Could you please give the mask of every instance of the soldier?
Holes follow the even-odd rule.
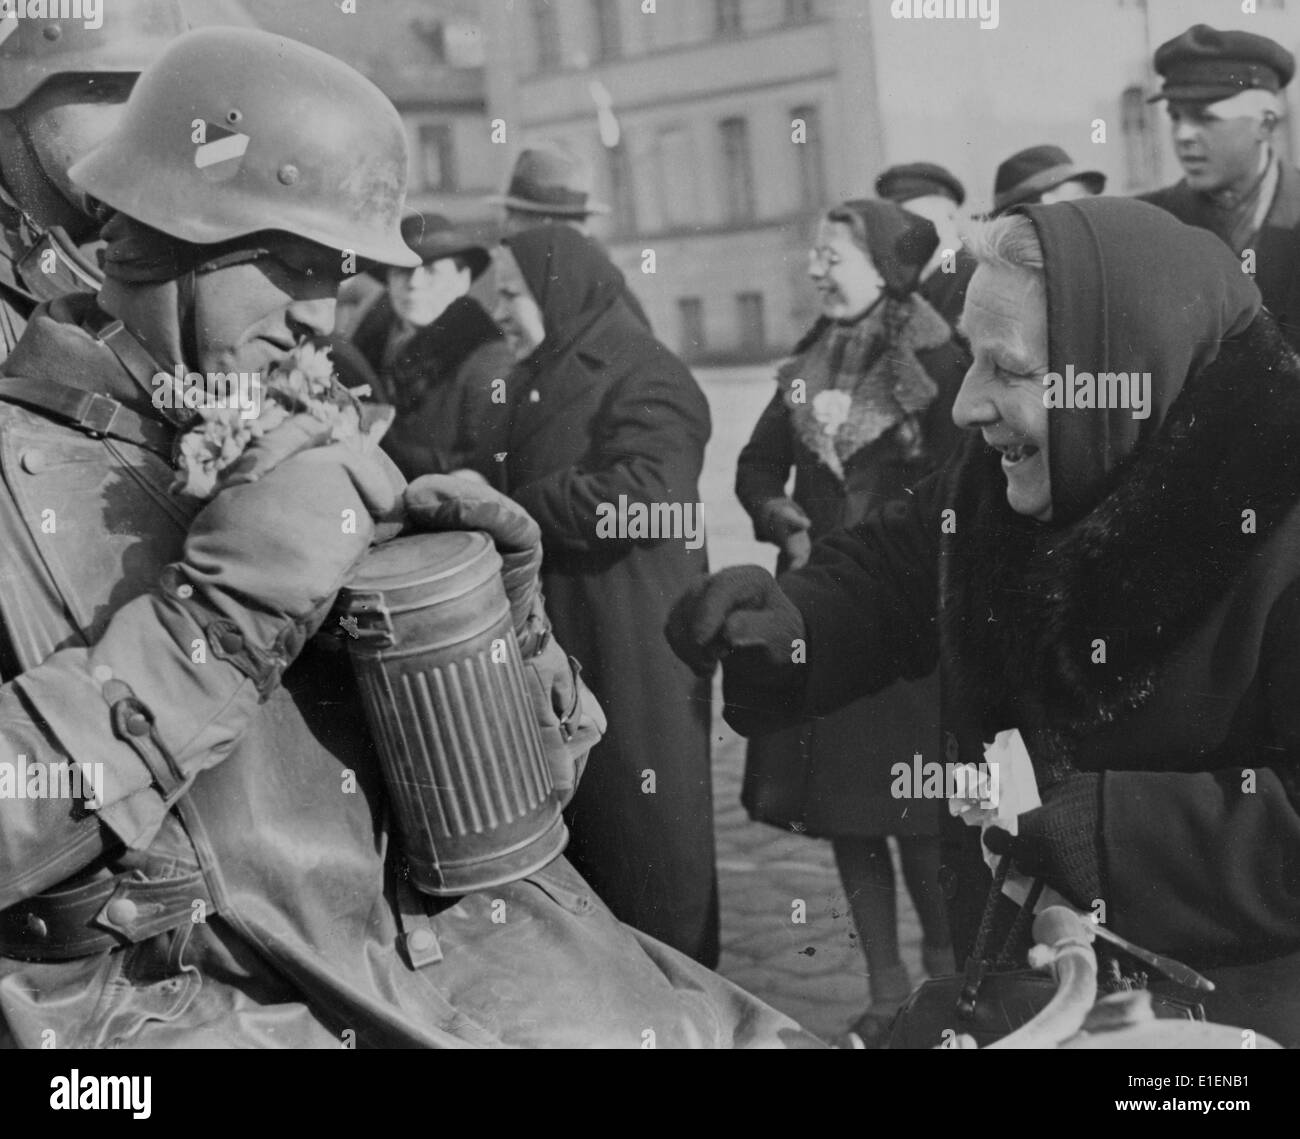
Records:
[[[1155,69],[1165,79],[1161,92],[1151,101],[1166,100],[1174,144],[1185,177],[1177,184],[1141,196],[1186,223],[1211,230],[1243,258],[1243,269],[1252,273],[1267,306],[1292,344],[1300,347],[1300,171],[1281,161],[1271,142],[1283,108],[1280,93],[1295,75],[1295,56],[1273,40],[1248,32],[1220,31],[1199,23],[1161,46],[1154,55]]]
[[[1,577],[0,769],[102,764],[86,800],[0,797],[0,1022],[18,1046],[299,1046],[706,1045],[815,1043],[788,1020],[671,950],[619,924],[562,857],[527,879],[453,900],[417,896],[398,872],[376,757],[338,657],[307,644],[378,527],[403,501],[410,520],[489,531],[503,551],[511,597],[534,595],[541,548],[535,523],[494,492],[440,477],[405,488],[375,452],[326,442],[310,417],[296,416],[253,443],[209,504],[199,511],[168,495],[175,430],[153,407],[152,378],[179,365],[200,371],[269,371],[304,333],[327,334],[348,259],[412,266],[417,259],[399,237],[408,156],[401,119],[379,89],[331,56],[264,32],[213,28],[179,37],[137,83],[118,129],[71,169],[72,182],[117,212],[105,227],[107,280],[100,299],[71,295],[39,308],[0,377]],[[571,729],[574,743],[547,749],[558,785],[572,787],[581,755],[599,735],[599,718],[555,645],[535,636],[535,610],[526,630],[539,720]]]
[[[113,129],[138,72],[187,26],[177,0],[116,0],[101,13],[101,25],[90,29],[84,20],[12,16],[0,21],[0,362],[11,352],[36,304],[71,291],[96,292],[103,275],[79,247],[94,237],[97,227],[82,198],[66,177],[68,167]]]

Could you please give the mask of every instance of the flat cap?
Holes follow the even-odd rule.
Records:
[[[1280,44],[1264,36],[1242,31],[1220,31],[1203,24],[1198,24],[1158,47],[1154,57],[1155,70],[1165,79],[1162,90],[1150,100],[1216,101],[1253,88],[1276,93],[1289,83],[1295,72],[1295,56]]]
[[[916,198],[935,194],[949,197],[959,206],[963,205],[966,197],[964,186],[951,172],[939,165],[927,162],[915,162],[891,167],[880,174],[875,183],[877,196],[900,204]]]

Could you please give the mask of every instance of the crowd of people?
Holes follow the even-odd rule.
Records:
[[[189,31],[169,0],[122,0],[94,40],[71,30],[52,51],[29,20],[0,46],[0,313],[6,359],[0,367],[0,761],[103,766],[103,785],[89,801],[0,797],[0,1042],[35,1048],[51,1030],[64,1046],[337,1046],[342,1034],[368,1046],[819,1046],[800,1026],[721,978],[709,739],[712,677],[721,663],[726,720],[749,738],[743,802],[753,819],[830,841],[866,959],[871,1005],[845,1022],[853,1046],[885,1046],[917,985],[900,956],[891,837],[922,928],[924,973],[945,978],[1028,932],[999,885],[1011,866],[1132,940],[1214,978],[1208,1016],[1300,1046],[1300,731],[1292,705],[1300,615],[1300,176],[1271,145],[1295,59],[1268,38],[1196,25],[1155,53],[1184,179],[1139,201],[1104,196],[1105,179],[1052,144],[1026,147],[997,167],[991,215],[964,223],[965,187],[935,161],[891,166],[866,196],[827,205],[812,240],[807,271],[820,314],[786,360],[737,464],[734,490],[777,565],[710,569],[703,541],[602,529],[609,504],[695,505],[712,426],[706,398],[587,225],[601,211],[580,161],[550,144],[522,151],[500,199],[500,241],[485,246],[438,214],[405,211],[406,143],[398,114],[378,89],[335,58],[265,32]],[[487,532],[510,567],[519,649],[544,680],[542,716],[564,728],[549,755],[570,835],[566,855],[520,881],[450,899],[419,894],[407,880],[357,693],[323,629],[338,590],[377,541],[452,526]],[[334,404],[349,410],[363,388],[389,412],[356,411],[366,434],[351,440],[305,404],[245,435],[202,502],[172,493],[173,461],[200,418],[150,398],[158,373],[273,372],[305,343],[332,347]],[[977,765],[994,737],[1015,729],[1025,744],[1043,799],[1011,833],[953,818],[941,800],[897,795],[891,770],[917,753]],[[1149,374],[1152,410],[1044,403],[1046,374]],[[258,144],[220,174],[194,160],[192,122],[236,124]],[[345,336],[334,326],[348,255],[383,288]],[[284,116],[284,90],[315,91],[311,116]],[[52,249],[59,273],[31,270]]]

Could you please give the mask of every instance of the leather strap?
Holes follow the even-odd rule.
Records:
[[[37,961],[63,961],[91,955],[139,942],[192,920],[194,901],[202,901],[204,918],[216,912],[200,870],[167,879],[144,879],[135,871],[91,881],[69,889],[48,891],[23,901],[0,913],[0,957]]]
[[[46,379],[39,381],[17,376],[0,376],[0,399],[50,416],[96,438],[109,437],[143,447],[171,462],[175,432],[171,426],[140,414],[110,397]]]

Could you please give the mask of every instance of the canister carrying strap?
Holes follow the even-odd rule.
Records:
[[[0,956],[33,961],[61,961],[92,955],[144,940],[192,920],[194,901],[203,902],[205,918],[216,912],[200,871],[162,880],[144,880],[132,871],[65,890],[48,891],[10,907],[0,915]]]
[[[171,462],[174,428],[140,414],[110,397],[46,379],[38,381],[22,377],[0,377],[0,399],[50,416],[96,438],[109,437],[145,448]]]

